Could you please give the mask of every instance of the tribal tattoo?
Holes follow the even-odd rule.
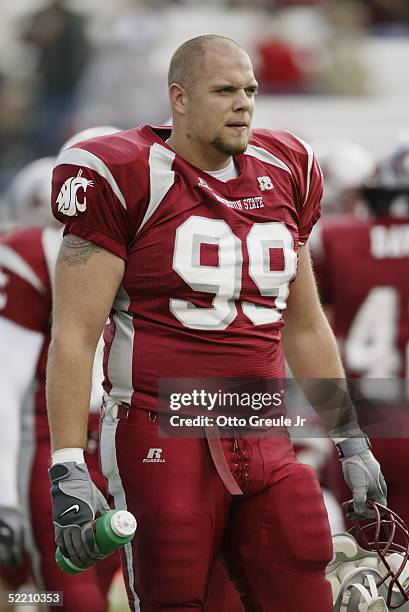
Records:
[[[87,240],[78,237],[68,236],[64,236],[58,257],[58,263],[66,263],[70,266],[76,266],[85,265],[93,254],[101,252],[103,249],[97,245]]]

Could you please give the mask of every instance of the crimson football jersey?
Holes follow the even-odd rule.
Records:
[[[220,377],[274,378],[284,376],[284,360],[280,342],[281,312],[285,307],[291,280],[295,277],[298,246],[305,243],[313,225],[319,216],[323,177],[310,147],[290,133],[255,129],[245,153],[234,158],[240,174],[225,183],[195,167],[179,156],[166,143],[171,128],[144,127],[84,142],[63,152],[58,159],[54,170],[52,203],[55,216],[65,224],[65,234],[72,233],[99,245],[126,261],[125,274],[111,311],[110,322],[105,331],[105,389],[115,401],[150,410],[156,410],[157,383],[160,378],[197,378]]]
[[[43,334],[43,342],[36,369],[36,378],[35,383],[30,390],[34,395],[31,401],[34,411],[37,415],[46,415],[45,388],[46,360],[50,341],[51,307],[52,292],[51,281],[52,273],[61,240],[61,231],[37,227],[17,230],[7,233],[0,238],[0,315],[24,328]],[[46,418],[36,421],[37,435],[48,435],[48,430]]]
[[[29,390],[34,396],[26,399],[37,417],[36,422],[37,435],[49,437],[48,428],[45,389],[46,366],[51,334],[52,289],[55,265],[62,238],[61,229],[35,227],[15,230],[0,237],[0,315],[22,327],[43,334],[43,342],[37,364],[34,383]],[[102,353],[100,346],[97,351],[93,374],[93,385],[91,403],[91,410],[97,411],[100,406],[102,394],[100,390],[102,375],[99,371]]]
[[[347,216],[323,218],[314,232],[313,249],[314,261],[320,293],[324,302],[332,307],[332,325],[339,342],[348,375],[375,378],[408,377],[409,331],[409,219],[395,219],[388,217],[363,220]]]

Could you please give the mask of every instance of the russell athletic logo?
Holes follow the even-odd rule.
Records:
[[[87,179],[81,176],[84,170],[80,169],[77,176],[68,178],[64,183],[57,198],[57,203],[58,211],[68,216],[73,216],[77,215],[77,211],[83,213],[86,209],[87,200],[85,194],[88,187],[93,187],[94,185],[93,181]],[[81,189],[84,194],[81,202],[77,196],[77,192]]]
[[[161,458],[162,453],[162,449],[160,448],[150,448],[148,451],[147,456],[144,460],[143,458],[143,463],[162,463],[166,462],[166,460]]]

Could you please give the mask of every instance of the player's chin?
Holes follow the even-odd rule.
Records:
[[[217,139],[214,143],[219,150],[228,155],[238,155],[244,153],[248,145],[250,138],[249,133],[243,133],[233,137],[226,137],[222,139]]]
[[[231,145],[231,149],[230,154],[233,155],[238,155],[244,153],[246,150],[249,142],[249,138],[242,138],[239,142],[233,143]]]

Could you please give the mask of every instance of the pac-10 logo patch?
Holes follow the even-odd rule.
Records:
[[[270,190],[274,188],[273,184],[270,177],[268,176],[260,176],[262,177],[257,177],[257,178],[259,185],[260,190],[263,191]]]

